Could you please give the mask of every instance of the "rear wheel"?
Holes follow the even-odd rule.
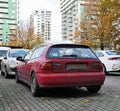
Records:
[[[31,77],[31,90],[32,94],[35,98],[36,95],[37,97],[39,92],[39,88],[35,75],[35,73],[33,73]]]
[[[87,88],[88,92],[92,93],[96,93],[100,90],[101,86],[102,85],[97,85],[99,86],[88,86]]]

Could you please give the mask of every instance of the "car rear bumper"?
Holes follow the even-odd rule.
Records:
[[[36,76],[38,83],[40,87],[69,87],[82,86],[80,87],[85,86],[98,85],[102,85],[104,82],[105,78],[105,74],[101,72],[96,72],[98,73],[94,72],[90,72],[86,73],[73,73],[75,74],[71,73],[64,73],[50,74],[52,73],[45,74],[41,74],[37,73]]]
[[[16,73],[15,74],[16,68],[15,67],[13,68],[9,67],[7,71],[9,75],[15,75]]]
[[[107,72],[119,72],[120,70],[120,63],[116,63],[116,61],[114,64],[112,63],[107,64],[106,68]]]
[[[120,75],[120,70],[116,71],[109,71],[108,74],[111,74]]]

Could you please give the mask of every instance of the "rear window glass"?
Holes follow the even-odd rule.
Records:
[[[95,52],[96,56],[99,57],[103,57],[105,55],[101,52]]]
[[[90,48],[80,47],[76,46],[78,47],[52,47],[48,50],[47,57],[48,58],[96,58],[96,57],[93,52],[92,52]]]
[[[29,50],[20,50],[14,49],[16,50],[12,49],[14,50],[10,50],[9,54],[7,55],[12,58],[17,57],[19,56],[24,57],[28,51]]]
[[[7,51],[8,50],[0,50],[0,57],[2,57],[6,55]]]
[[[107,51],[105,52],[109,55],[120,55],[120,52],[116,51]]]

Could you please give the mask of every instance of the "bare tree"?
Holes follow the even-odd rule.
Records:
[[[45,41],[41,38],[43,38],[41,34],[38,39],[38,35],[37,37],[34,33],[34,27],[30,25],[30,23],[29,22],[25,23],[24,22],[20,22],[20,27],[18,28],[18,32],[17,43],[18,45],[23,47],[26,48],[30,49],[34,47],[35,45],[43,43]]]

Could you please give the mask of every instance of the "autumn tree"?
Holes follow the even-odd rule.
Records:
[[[100,5],[99,3],[98,8],[100,13],[98,17],[98,20],[100,20],[100,22],[101,23],[97,24],[97,30],[95,32],[96,36],[98,36],[100,43],[101,49],[104,49],[104,47],[108,47],[112,49],[112,48],[116,49],[117,47],[115,46],[119,45],[120,45],[120,44],[116,44],[116,40],[118,40],[120,36],[119,37],[120,33],[120,29],[118,27],[118,23],[120,16],[120,5],[119,0],[100,0]]]
[[[117,47],[115,46],[120,45],[115,42],[118,41],[120,33],[118,25],[120,16],[120,5],[118,1],[119,0],[86,0],[85,4],[81,4],[84,6],[84,12],[82,16],[82,21],[80,23],[80,35],[77,36],[81,36],[81,43],[85,43],[86,40],[90,40],[92,44],[90,45],[93,47],[97,47],[97,46],[101,48],[102,49],[106,48],[104,47],[108,47],[110,48],[114,47],[115,50],[116,48]]]
[[[18,30],[17,45],[18,43],[18,45],[28,49],[30,49],[34,47],[36,45],[43,43],[44,41],[42,34],[39,34],[39,36],[35,35],[34,32],[34,27],[29,24],[31,23],[27,23],[25,26],[23,21],[22,23],[21,21],[20,26]]]

